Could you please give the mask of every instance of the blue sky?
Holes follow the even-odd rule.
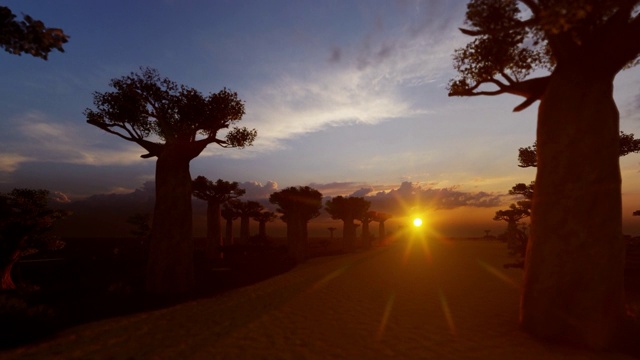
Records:
[[[245,126],[258,129],[258,139],[252,147],[241,150],[209,148],[190,164],[192,174],[252,184],[257,195],[290,186],[313,185],[327,195],[348,195],[355,192],[372,194],[399,188],[404,181],[426,189],[454,188],[462,192],[504,194],[514,183],[533,181],[535,170],[517,168],[517,149],[534,142],[537,104],[518,114],[510,111],[522,100],[513,96],[466,98],[447,98],[446,84],[455,74],[452,67],[452,52],[470,40],[456,29],[463,25],[467,0],[266,1],[70,1],[4,1],[16,14],[26,13],[52,27],[60,27],[71,37],[63,53],[52,53],[48,61],[0,52],[0,192],[19,186],[47,188],[77,199],[96,193],[130,192],[153,178],[155,161],[141,158],[142,149],[85,123],[83,109],[92,106],[92,92],[108,90],[108,81],[146,66],[157,68],[162,75],[208,94],[226,87],[236,91],[246,104]],[[621,114],[621,130],[640,135],[640,69],[623,71],[616,81],[616,98]],[[632,154],[621,160],[626,214],[640,207],[640,156]],[[485,210],[489,220],[496,208]]]

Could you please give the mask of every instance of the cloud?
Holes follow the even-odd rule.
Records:
[[[41,112],[30,111],[9,121],[10,133],[3,139],[0,149],[0,171],[9,172],[15,171],[21,163],[30,161],[45,162],[58,162],[76,164],[100,166],[105,165],[128,165],[145,161],[139,157],[145,151],[135,144],[120,140],[108,134],[92,134],[90,127],[83,122],[78,123],[62,122],[50,118]],[[97,135],[104,137],[99,139]]]
[[[420,185],[409,182],[402,182],[398,188],[387,192],[379,192],[373,196],[368,196],[366,199],[371,201],[372,205],[393,213],[404,212],[414,208],[419,208],[435,210],[440,210],[453,209],[461,207],[465,207],[490,208],[500,206],[504,204],[504,199],[509,195],[492,193],[482,191],[478,192],[467,192],[459,190],[457,187],[437,188],[431,186],[423,187]]]
[[[19,154],[11,153],[0,153],[0,172],[12,172],[16,170],[20,164],[26,161],[30,161],[30,158]]]
[[[264,185],[260,182],[254,181],[247,182],[243,182],[239,184],[239,187],[245,190],[246,192],[242,199],[252,200],[268,198],[272,193],[278,190],[278,184],[274,181],[267,181]]]
[[[360,45],[335,44],[327,48],[322,61],[301,64],[288,63],[273,80],[246,93],[247,101],[246,125],[258,129],[258,137],[254,147],[268,151],[282,148],[282,141],[308,133],[320,131],[328,127],[364,124],[374,125],[386,121],[432,113],[419,94],[424,93],[428,87],[435,88],[441,85],[434,81],[444,76],[448,79],[452,70],[450,54],[465,41],[450,23],[443,30],[421,25],[406,26],[402,21],[394,27],[376,27],[370,34],[364,34]]]

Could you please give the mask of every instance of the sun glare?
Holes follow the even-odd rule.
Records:
[[[418,227],[422,226],[423,222],[421,218],[415,218],[413,221],[413,225],[416,227]]]

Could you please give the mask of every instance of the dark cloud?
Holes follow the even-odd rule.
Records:
[[[420,208],[436,210],[451,209],[462,207],[472,207],[489,208],[499,206],[504,203],[503,198],[508,195],[483,192],[465,192],[460,190],[456,187],[442,188],[428,187],[424,188],[421,186],[405,181],[396,189],[386,192],[379,192],[372,196],[367,196],[366,199],[372,202],[372,209],[382,211],[398,214],[403,213],[411,209]]]
[[[349,195],[351,197],[364,197],[373,192],[375,192],[374,191],[373,187],[365,187],[367,188],[362,188],[356,191]]]

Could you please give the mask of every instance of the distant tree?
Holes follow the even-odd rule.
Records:
[[[362,197],[349,197],[337,196],[325,202],[325,209],[331,216],[335,220],[343,220],[343,240],[346,251],[351,252],[355,250],[356,228],[354,221],[362,219],[367,211],[371,203]]]
[[[48,234],[55,222],[69,215],[68,211],[50,208],[49,204],[50,198],[49,190],[17,188],[8,193],[0,193],[0,269],[2,273],[2,279],[0,290],[9,290],[17,288],[11,276],[13,265],[24,255],[33,253],[43,249],[58,249],[65,245],[55,237]]]
[[[235,209],[234,202],[238,202],[240,200],[231,200],[224,203],[222,207],[221,216],[225,219],[226,223],[225,230],[225,237],[224,246],[232,245],[234,243],[233,234],[233,221],[239,217],[239,213]]]
[[[620,157],[625,156],[631,153],[636,153],[640,152],[640,139],[635,139],[633,133],[627,134],[621,131],[619,139],[619,146],[620,150],[619,155]],[[518,159],[519,163],[518,166],[523,168],[530,167],[537,167],[537,145],[535,141],[533,145],[519,149],[519,154]]]
[[[637,211],[634,211],[632,215],[635,216],[640,216],[640,210],[635,210]]]
[[[380,223],[379,224],[378,237],[381,241],[385,239],[386,239],[386,237],[385,222],[393,216],[390,214],[380,212],[376,212],[375,216],[372,221]]]
[[[330,239],[333,239],[334,237],[334,231],[338,229],[334,227],[329,227],[327,228],[330,232]]]
[[[249,220],[264,210],[264,207],[259,203],[255,201],[234,201],[229,203],[238,215],[241,221],[240,232],[240,244],[248,244],[249,239],[250,235],[249,230]]]
[[[67,43],[69,36],[65,34],[62,29],[56,28],[47,28],[42,21],[34,19],[28,15],[23,15],[23,20],[20,21],[16,20],[16,16],[7,6],[0,6],[0,47],[10,54],[19,55],[25,53],[46,60],[48,59],[48,54],[54,49],[64,53],[63,44]]]
[[[364,248],[369,249],[371,246],[371,236],[369,230],[369,226],[370,222],[374,221],[375,217],[376,217],[377,213],[376,211],[366,211],[360,220],[362,224],[362,232],[361,236],[363,241]]]
[[[266,239],[267,237],[266,227],[266,223],[271,222],[277,219],[277,214],[273,212],[269,211],[262,211],[257,213],[253,215],[253,220],[259,223],[259,232],[258,236],[262,239]]]
[[[308,238],[307,225],[310,220],[319,216],[322,205],[322,195],[319,191],[308,186],[300,186],[296,187],[289,187],[271,194],[269,198],[270,203],[277,205],[276,211],[282,214],[281,218],[287,225],[287,239],[289,255],[298,263],[305,261],[307,257],[307,242]]]
[[[449,83],[450,96],[496,95],[508,93],[525,97],[525,101],[513,110],[519,111],[539,100],[537,131],[537,173],[528,252],[526,260],[520,319],[524,329],[541,338],[569,341],[600,349],[611,344],[625,316],[623,281],[624,244],[621,235],[621,199],[619,157],[619,116],[613,96],[613,82],[618,72],[636,64],[640,48],[640,19],[637,0],[622,1],[582,0],[578,1],[508,0],[472,0],[468,3],[464,33],[474,38],[466,46],[455,51],[453,64],[459,75]],[[531,78],[547,70],[550,75]]]
[[[241,120],[244,113],[244,104],[235,93],[225,89],[205,96],[195,89],[178,84],[166,78],[161,78],[157,70],[143,67],[141,72],[111,80],[110,85],[115,91],[93,94],[96,110],[86,109],[84,113],[88,123],[104,131],[137,144],[147,151],[143,158],[157,157],[156,168],[156,199],[152,227],[146,290],[155,294],[173,294],[190,292],[195,284],[194,279],[192,224],[190,161],[196,157],[210,144],[216,144],[224,148],[241,148],[251,145],[256,136],[256,131],[237,127],[229,128]],[[223,130],[229,130],[221,138],[218,133]]]
[[[193,195],[197,198],[207,202],[207,235],[205,245],[205,256],[210,259],[215,258],[215,251],[217,247],[222,245],[221,216],[221,206],[226,202],[240,197],[245,194],[245,190],[240,188],[238,182],[227,182],[219,178],[215,183],[203,176],[198,176],[193,180],[192,185]]]
[[[136,213],[128,218],[126,222],[135,227],[129,232],[134,236],[138,238],[145,238],[149,236],[151,229],[151,222],[152,216],[148,213]]]

